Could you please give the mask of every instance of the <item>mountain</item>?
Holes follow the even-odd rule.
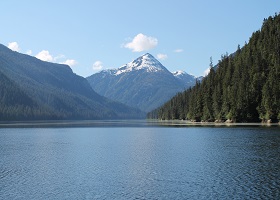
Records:
[[[105,70],[87,77],[87,79],[93,89],[98,93],[113,100],[118,101],[127,105],[138,108],[146,112],[150,111],[164,103],[177,93],[184,90],[187,84],[190,85],[187,79],[184,81],[176,77],[169,71],[157,60],[151,54],[147,53],[131,62],[116,69]]]
[[[42,61],[36,58],[13,51],[0,44],[0,74],[1,80],[0,115],[0,120],[15,120],[58,119],[102,119],[125,118],[134,118],[142,115],[140,111],[135,109],[130,108],[120,103],[117,103],[99,95],[92,89],[86,79],[73,73],[70,67],[66,65],[51,63]]]
[[[201,82],[197,82],[195,86],[182,93],[179,93],[164,105],[153,111],[148,114],[148,118],[169,119],[187,119],[197,121],[259,122],[276,122],[280,120],[280,40],[280,14],[274,16],[264,20],[261,29],[253,33],[249,41],[242,48],[238,45],[237,51],[230,55],[224,55],[216,67],[211,68],[209,74]]]
[[[26,115],[30,115],[28,114],[32,107],[36,107],[36,111],[37,109],[38,111],[36,102],[35,102],[27,95],[12,81],[7,77],[0,71],[0,95],[1,93],[0,100],[0,120],[13,120],[16,115],[18,119],[19,118],[23,118],[25,114]]]
[[[180,70],[173,72],[172,74],[178,79],[185,85],[185,88],[188,88],[194,86],[196,82],[197,78],[194,76],[189,74],[184,71]]]

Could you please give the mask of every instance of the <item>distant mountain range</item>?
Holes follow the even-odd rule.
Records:
[[[0,44],[0,81],[1,85],[0,90],[0,120],[23,120],[46,119],[105,119],[128,118],[143,118],[144,114],[141,111],[113,101],[99,95],[92,89],[86,79],[73,73],[70,67],[66,65],[50,63],[42,61],[36,58],[13,51]]]
[[[183,71],[179,71],[172,73],[165,68],[158,60],[154,58],[151,54],[147,53],[131,62],[116,69],[111,69],[105,70],[87,77],[87,79],[93,89],[101,95],[111,99],[142,110],[146,112],[153,110],[167,101],[177,93],[196,84],[196,77],[190,75]]]

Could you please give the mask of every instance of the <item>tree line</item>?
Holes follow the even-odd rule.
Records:
[[[183,92],[178,94],[159,108],[148,113],[147,118],[166,119],[187,119],[197,121],[222,121],[229,120],[235,122],[247,122],[272,121],[276,122],[280,120],[280,15],[276,14],[264,20],[261,29],[253,33],[249,41],[241,49],[239,45],[236,52],[230,55],[226,54],[222,56],[215,68],[210,60],[210,73],[204,78],[202,82],[197,82],[195,86]]]

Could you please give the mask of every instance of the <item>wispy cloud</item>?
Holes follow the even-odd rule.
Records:
[[[174,50],[175,53],[179,53],[183,52],[183,49],[178,49]]]
[[[66,58],[66,56],[62,54],[60,54],[57,56],[55,56],[51,55],[49,51],[47,50],[42,50],[42,51],[38,53],[35,57],[43,61],[52,62],[60,63],[61,64],[65,64],[71,67],[72,67],[78,64],[78,62],[76,60],[72,59],[68,59],[64,61],[58,61]]]
[[[167,59],[168,56],[165,54],[160,54],[162,53],[158,54],[157,53],[157,58],[161,60],[163,60]]]
[[[147,36],[141,33],[140,33],[134,37],[132,41],[124,45],[125,48],[132,49],[133,52],[140,52],[144,51],[149,50],[156,47],[158,43],[158,42],[157,38],[151,37],[152,36]]]
[[[62,54],[58,54],[60,55],[54,57],[53,60],[55,62],[60,62],[58,61],[66,58],[66,56]]]
[[[103,67],[103,63],[101,61],[97,61],[93,64],[92,69],[96,71],[98,70],[101,70]]]
[[[32,50],[29,50],[25,53],[28,55],[32,55]]]
[[[12,42],[8,44],[8,48],[12,49],[11,50],[19,52],[20,49],[18,43],[16,42]]]
[[[35,57],[43,61],[52,62],[60,63],[61,64],[65,64],[71,67],[72,67],[78,64],[78,62],[76,60],[72,59],[66,59],[66,56],[62,54],[60,54],[56,56],[51,55],[49,51],[47,50],[43,50],[39,52]],[[19,52],[20,51],[19,44],[16,42],[10,42],[12,43],[8,43],[8,48],[12,49],[11,50]],[[32,50],[27,50],[26,53],[28,55],[32,55]],[[64,60],[66,61],[63,61]]]
[[[65,64],[71,67],[75,66],[76,64],[77,66],[77,61],[73,59],[67,59],[67,60],[61,63],[61,64]]]
[[[53,56],[49,53],[50,52],[46,50],[42,50],[42,51],[38,53],[35,57],[43,61],[52,62],[53,60]]]

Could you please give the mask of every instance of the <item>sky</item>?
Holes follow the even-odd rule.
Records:
[[[243,46],[249,39],[253,32],[260,29],[264,19],[274,15],[280,11],[280,3],[276,0],[237,0],[233,1],[217,0],[143,0],[139,1],[127,0],[75,0],[50,0],[46,1],[30,0],[7,0],[0,2],[0,43],[18,52],[31,55],[45,61],[67,64],[72,68],[73,72],[81,76],[86,77],[105,69],[117,68],[129,62],[146,53],[150,53],[156,58],[170,71],[183,70],[195,76],[204,75],[209,65],[211,56],[215,65],[224,53],[232,53],[236,50],[238,45]]]

